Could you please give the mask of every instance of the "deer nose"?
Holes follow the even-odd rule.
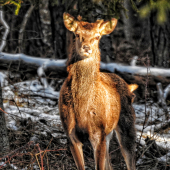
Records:
[[[90,50],[90,47],[87,45],[83,45],[83,49],[88,50]]]

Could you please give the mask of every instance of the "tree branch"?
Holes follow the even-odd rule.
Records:
[[[9,31],[9,27],[5,20],[4,19],[4,13],[2,9],[2,7],[0,7],[0,22],[4,27],[5,28],[5,32],[2,38],[2,41],[0,47],[0,52],[2,52],[6,44],[6,39],[8,35]]]
[[[26,14],[25,15],[25,16],[21,25],[21,27],[19,31],[19,38],[18,42],[19,46],[19,52],[22,52],[22,48],[23,40],[24,33],[27,22],[35,6],[32,4],[31,5],[28,10]]]

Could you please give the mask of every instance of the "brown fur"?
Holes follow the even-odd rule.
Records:
[[[121,78],[114,74],[102,73],[99,71],[100,61],[100,54],[98,46],[99,42],[98,38],[105,34],[112,32],[117,21],[113,20],[112,28],[108,27],[109,22],[99,21],[95,23],[90,23],[79,21],[75,21],[73,17],[68,14],[64,14],[65,26],[70,30],[74,32],[77,36],[73,50],[73,53],[69,56],[67,64],[68,76],[63,85],[60,92],[59,107],[61,120],[68,137],[70,144],[70,148],[74,158],[76,165],[79,170],[84,170],[84,162],[81,139],[82,134],[87,136],[93,146],[96,168],[98,170],[108,170],[112,169],[109,160],[109,153],[108,149],[111,133],[115,128],[117,135],[128,169],[129,170],[135,170],[135,143],[136,135],[134,126],[135,120],[135,114],[132,105],[134,96],[132,92],[137,86],[135,88],[129,85]],[[74,25],[70,27],[69,23],[74,21]]]

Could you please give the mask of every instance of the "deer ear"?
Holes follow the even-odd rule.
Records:
[[[99,28],[100,30],[101,35],[103,35],[110,34],[115,28],[117,24],[117,19],[113,18],[112,17],[111,21],[105,21],[101,22],[101,24]]]
[[[75,21],[74,17],[67,13],[64,13],[63,16],[65,27],[70,31],[75,32],[77,28],[77,24],[78,26],[76,19]]]
[[[131,92],[135,91],[138,87],[138,85],[136,84],[130,84],[129,83],[128,88],[130,91]]]

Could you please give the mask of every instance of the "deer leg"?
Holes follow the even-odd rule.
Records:
[[[111,133],[106,136],[106,155],[105,166],[105,170],[113,170],[110,163],[109,149],[109,148],[111,137],[112,139],[113,132],[114,131],[110,132]]]
[[[106,154],[107,147],[106,146],[106,136],[104,135],[102,135],[98,133],[99,134],[94,134],[92,138],[90,138],[90,141],[92,145],[94,151],[95,167],[96,170],[105,170],[105,166]]]
[[[84,159],[82,147],[82,144],[77,137],[75,133],[75,130],[73,130],[71,134],[69,136],[69,144],[71,152],[73,156],[75,162],[78,169],[79,170],[85,170],[84,163]]]
[[[135,153],[136,143],[135,145],[136,137],[136,133],[135,128],[134,121],[132,117],[128,118],[122,117],[124,118],[120,118],[118,125],[116,129],[116,134],[120,145],[121,151],[126,163],[128,170],[136,170],[135,163]]]

